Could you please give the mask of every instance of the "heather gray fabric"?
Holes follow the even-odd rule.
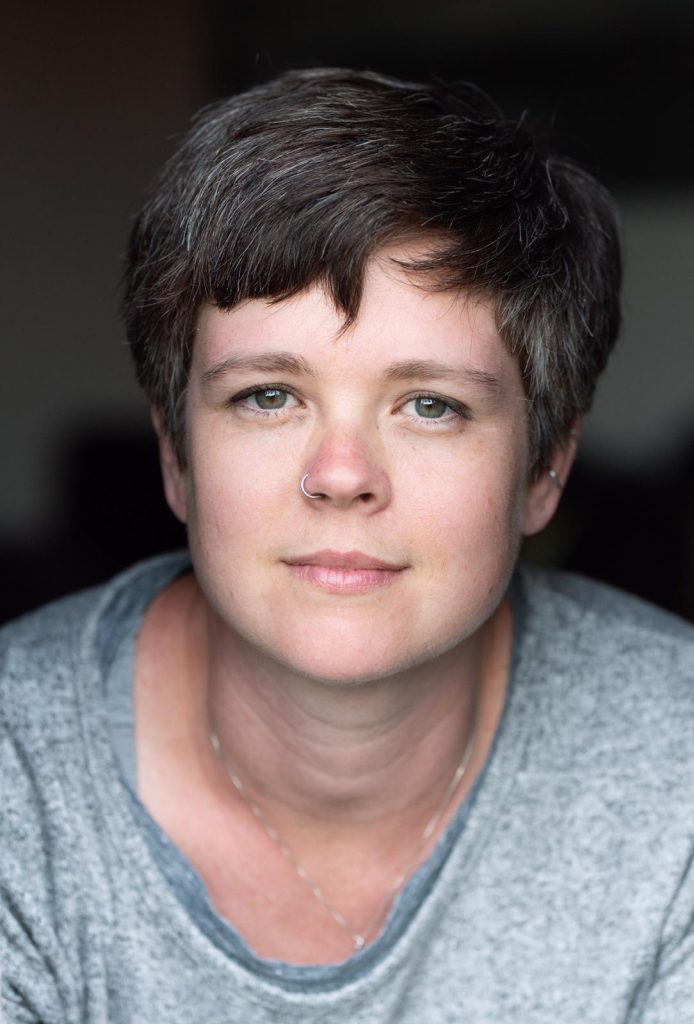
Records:
[[[139,566],[107,587],[68,599],[26,618],[2,631],[0,662],[2,821],[0,856],[0,955],[5,1021],[54,1024],[334,1022],[338,1024],[574,1024],[693,1024],[694,1015],[694,629],[622,594],[572,577],[523,571],[513,592],[516,632],[513,678],[501,726],[484,776],[423,875],[427,884],[411,887],[378,943],[345,965],[315,969],[268,964],[212,936],[201,923],[210,906],[186,902],[196,877],[185,878],[186,862],[161,835],[129,790],[113,742],[113,702],[106,699],[106,680],[127,653],[127,631],[115,628],[185,564],[177,556]],[[128,704],[121,706],[120,736],[127,745]],[[173,878],[164,863],[180,865],[184,880]],[[234,931],[218,917],[220,935]]]

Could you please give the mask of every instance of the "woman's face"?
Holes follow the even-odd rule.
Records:
[[[331,682],[374,679],[414,666],[466,642],[491,615],[507,587],[522,533],[540,530],[555,509],[557,492],[545,478],[530,484],[525,402],[518,366],[498,336],[490,307],[456,294],[425,292],[389,263],[388,257],[413,253],[393,249],[370,264],[358,320],[344,332],[342,315],[318,286],[276,305],[253,299],[227,312],[207,306],[200,314],[187,397],[187,467],[179,470],[165,438],[162,443],[166,494],[175,513],[187,523],[193,560],[201,588],[224,627],[255,650],[296,671]],[[303,495],[299,483],[307,473],[306,490],[323,496],[312,500]]]

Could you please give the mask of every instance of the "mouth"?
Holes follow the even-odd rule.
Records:
[[[334,593],[356,594],[369,592],[393,584],[408,566],[405,564],[388,562],[358,551],[342,552],[330,549],[320,551],[285,559],[285,563],[294,578]]]

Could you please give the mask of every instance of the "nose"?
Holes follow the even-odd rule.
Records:
[[[364,435],[356,430],[343,428],[325,433],[304,469],[303,489],[312,496],[320,495],[320,499],[309,502],[316,510],[329,505],[334,508],[356,508],[367,513],[373,513],[385,507],[390,502],[391,490],[390,481],[376,444],[370,443]]]

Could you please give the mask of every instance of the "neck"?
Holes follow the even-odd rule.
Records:
[[[493,738],[502,705],[510,653],[510,610],[504,601],[492,617],[467,643],[426,663],[377,682],[335,686],[297,676],[284,667],[261,658],[236,637],[230,637],[208,610],[208,720],[217,736],[226,761],[283,836],[320,834],[322,844],[328,832],[336,843],[382,840],[382,845],[399,844],[405,835],[416,834],[438,805],[471,740],[471,759],[450,813],[469,788]],[[205,747],[211,772],[219,769],[211,759],[207,723],[201,720],[200,741]]]
[[[191,576],[168,587],[149,608],[138,638],[136,682],[136,732],[139,792],[142,800],[205,877],[214,905],[236,922],[253,946],[272,958],[296,958],[296,962],[331,962],[344,956],[345,929],[355,944],[375,934],[397,890],[428,855],[486,759],[502,709],[510,656],[511,616],[505,601],[471,641],[421,666],[375,682],[338,686],[299,677],[256,656],[218,624]],[[257,912],[257,899],[265,899],[268,888],[283,895],[270,926]],[[296,932],[281,915],[302,913],[311,923],[298,950]],[[325,886],[325,896],[312,900],[298,874]],[[263,818],[281,838],[290,863],[283,869],[280,843],[263,834]],[[455,773],[470,742],[471,757],[457,786]],[[256,804],[262,815],[256,822],[243,802]],[[232,770],[241,782],[243,798],[229,779]],[[219,736],[219,757],[212,746],[211,732]],[[230,890],[228,863],[235,864]]]

